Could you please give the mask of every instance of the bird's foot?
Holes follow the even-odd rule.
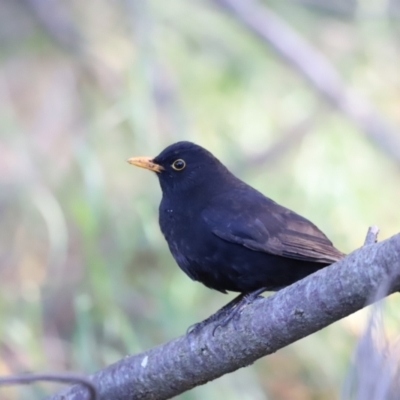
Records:
[[[186,332],[186,335],[194,335],[198,333],[206,326],[211,323],[215,322],[219,317],[219,311],[202,321],[198,323],[193,324],[189,326]]]
[[[216,331],[219,327],[224,327],[232,320],[234,324],[234,328],[237,329],[237,322],[243,309],[254,302],[257,299],[263,297],[259,295],[264,292],[267,288],[262,288],[253,292],[245,294],[241,294],[235,298],[215,313],[203,321],[192,325],[187,329],[187,335],[197,334],[201,330],[206,326],[212,323],[216,322],[214,329],[213,327],[212,335],[214,336]]]
[[[240,295],[236,297],[224,306],[209,317],[202,321],[198,323],[191,325],[187,330],[186,334],[194,334],[198,333],[201,329],[209,324],[214,322],[218,320],[227,315],[227,313],[235,307],[235,306],[244,296],[245,295],[241,294]]]
[[[262,288],[253,292],[243,295],[238,301],[226,314],[222,321],[216,323],[212,333],[214,337],[216,330],[220,327],[225,327],[231,320],[236,331],[238,329],[237,322],[239,320],[242,310],[251,304],[258,299],[264,298],[260,295],[266,290],[266,288]]]

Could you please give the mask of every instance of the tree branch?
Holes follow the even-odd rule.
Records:
[[[365,133],[367,137],[395,160],[400,163],[400,143],[398,139],[398,131],[391,127],[387,122],[364,97],[354,91],[347,88],[338,73],[328,59],[302,37],[283,20],[264,5],[260,5],[256,0],[211,0],[216,4],[233,15],[237,21],[244,26],[281,57],[307,79],[314,89],[330,103],[336,107],[360,129]]]
[[[371,245],[369,237],[365,245],[331,266],[327,267],[264,299],[256,301],[253,305],[244,309],[235,329],[232,323],[220,330],[213,337],[213,323],[194,336],[183,336],[141,353],[127,357],[89,377],[98,389],[101,399],[114,400],[128,400],[145,399],[158,400],[170,398],[194,387],[251,364],[255,361],[323,328],[336,321],[364,307],[373,292],[379,288],[382,282],[391,280],[391,292],[400,290],[400,233],[382,242]],[[49,400],[87,400],[87,391],[83,386],[76,385],[49,397]]]

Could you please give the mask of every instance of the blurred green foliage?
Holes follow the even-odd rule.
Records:
[[[361,245],[368,226],[375,222],[381,229],[381,240],[399,231],[400,166],[377,148],[341,114],[325,105],[317,93],[293,70],[222,11],[203,1],[171,0],[167,2],[129,0],[109,2],[104,0],[45,2],[7,0],[0,3],[0,127],[0,374],[42,370],[92,372],[125,356],[163,342],[184,333],[188,326],[212,314],[234,295],[224,296],[189,280],[174,263],[158,227],[157,214],[160,192],[156,178],[125,163],[128,156],[155,155],[167,145],[182,139],[197,142],[212,151],[239,176],[280,203],[311,219],[346,253]],[[337,2],[328,7],[325,1],[265,2],[331,60],[348,85],[365,95],[386,119],[399,124],[400,42],[395,2]],[[337,397],[356,341],[363,330],[366,314],[363,310],[249,367],[181,395],[181,399],[218,399],[330,400]],[[55,387],[1,389],[1,398],[7,400],[40,398]],[[307,119],[305,133],[295,136],[278,155],[265,152],[289,132],[296,129]],[[388,301],[388,315],[395,319],[398,295]]]

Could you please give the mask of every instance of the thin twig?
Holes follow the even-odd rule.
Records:
[[[43,373],[41,374],[31,374],[15,375],[4,377],[0,377],[0,386],[15,385],[31,384],[39,381],[60,382],[58,383],[73,384],[78,383],[86,387],[87,389],[86,393],[89,392],[89,400],[99,400],[99,395],[96,386],[86,377],[81,375],[75,374],[69,374]]]
[[[364,246],[369,245],[375,244],[377,242],[377,238],[379,233],[379,228],[375,225],[373,225],[369,227],[365,240],[364,245]]]

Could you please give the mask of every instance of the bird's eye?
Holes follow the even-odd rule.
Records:
[[[184,169],[186,165],[185,161],[181,159],[177,159],[179,160],[175,160],[172,164],[172,168],[177,171],[180,171]]]

